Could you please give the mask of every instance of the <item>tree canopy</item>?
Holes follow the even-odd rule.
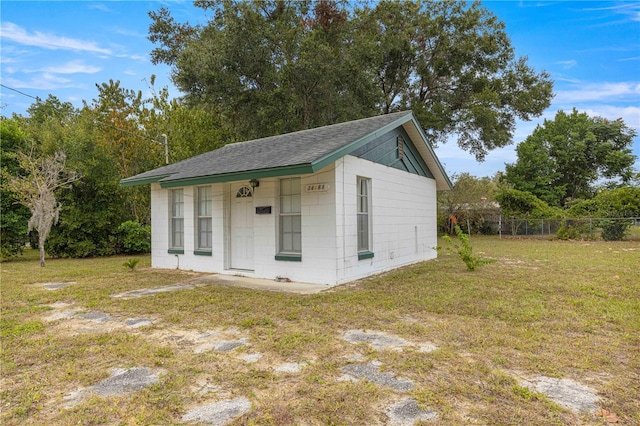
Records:
[[[516,57],[503,23],[478,3],[455,1],[429,2],[421,0],[403,2],[381,1],[371,8],[367,3],[349,4],[332,1],[267,0],[258,2],[237,2],[230,0],[199,0],[196,6],[214,13],[206,25],[196,26],[176,22],[165,7],[150,13],[149,39],[158,45],[151,53],[152,62],[172,65],[172,78],[190,105],[207,105],[229,120],[241,139],[260,137],[412,108],[434,145],[456,136],[460,147],[472,153],[481,161],[490,150],[510,144],[516,119],[527,120],[542,113],[552,98],[552,83],[547,73],[534,71],[524,58]]]
[[[621,119],[611,121],[600,117],[591,117],[574,109],[570,114],[560,110],[556,115],[554,120],[545,120],[543,125],[537,127],[529,137],[518,145],[517,150],[518,159],[515,163],[506,165],[505,180],[517,190],[529,192],[551,205],[564,206],[569,200],[590,198],[594,195],[597,183],[603,179],[618,179],[623,183],[628,183],[633,177],[633,165],[636,158],[632,153],[631,148],[636,132],[625,125]]]

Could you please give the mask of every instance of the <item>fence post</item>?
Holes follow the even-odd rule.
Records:
[[[544,219],[541,219],[541,238],[544,239]]]
[[[502,217],[500,213],[499,218],[499,237],[501,240],[502,236]]]

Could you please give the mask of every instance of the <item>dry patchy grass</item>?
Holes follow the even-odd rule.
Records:
[[[148,257],[141,257],[135,272],[122,266],[126,258],[51,260],[41,269],[35,259],[2,263],[2,405],[0,421],[4,424],[177,424],[187,409],[212,400],[241,396],[251,399],[253,411],[236,420],[236,424],[385,424],[384,409],[403,396],[392,390],[370,383],[338,380],[349,356],[358,353],[367,361],[380,360],[382,369],[414,381],[415,389],[407,394],[440,414],[433,424],[604,424],[604,420],[587,413],[574,413],[523,387],[520,381],[540,375],[572,379],[596,389],[602,407],[617,414],[621,424],[640,424],[640,244],[636,242],[570,242],[471,238],[474,251],[497,261],[470,273],[456,256],[442,251],[440,258],[311,296],[263,292],[211,285],[129,300],[111,298],[111,294],[187,281],[199,274],[170,270],[151,270]],[[91,397],[73,408],[62,409],[64,395],[109,377],[110,369],[138,366],[164,370],[163,381],[142,391],[118,398]],[[66,327],[67,320],[45,320],[62,301],[82,312],[98,311],[116,318],[155,318],[155,324],[137,330],[118,326],[109,331]],[[432,342],[440,348],[432,352],[380,350],[343,341],[342,334],[349,329],[380,330],[416,343]],[[216,332],[246,337],[251,344],[229,352],[195,352],[189,342],[170,338],[172,331],[197,333]],[[300,373],[275,373],[274,366],[284,362],[307,362]],[[38,282],[76,282],[56,291],[45,290]],[[244,353],[259,353],[263,356],[254,364],[237,359]]]

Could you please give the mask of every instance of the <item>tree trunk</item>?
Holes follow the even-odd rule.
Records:
[[[40,238],[41,233],[39,236],[39,241],[40,261],[40,266],[43,267],[45,266],[45,251],[44,244],[45,246],[45,241],[41,236]]]

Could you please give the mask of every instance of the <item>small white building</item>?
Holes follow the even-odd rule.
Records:
[[[451,190],[451,183],[412,112],[406,111],[244,142],[231,144],[216,150],[121,180],[123,186],[151,184],[152,266],[273,279],[284,278],[299,282],[336,285],[437,256],[436,190]]]

